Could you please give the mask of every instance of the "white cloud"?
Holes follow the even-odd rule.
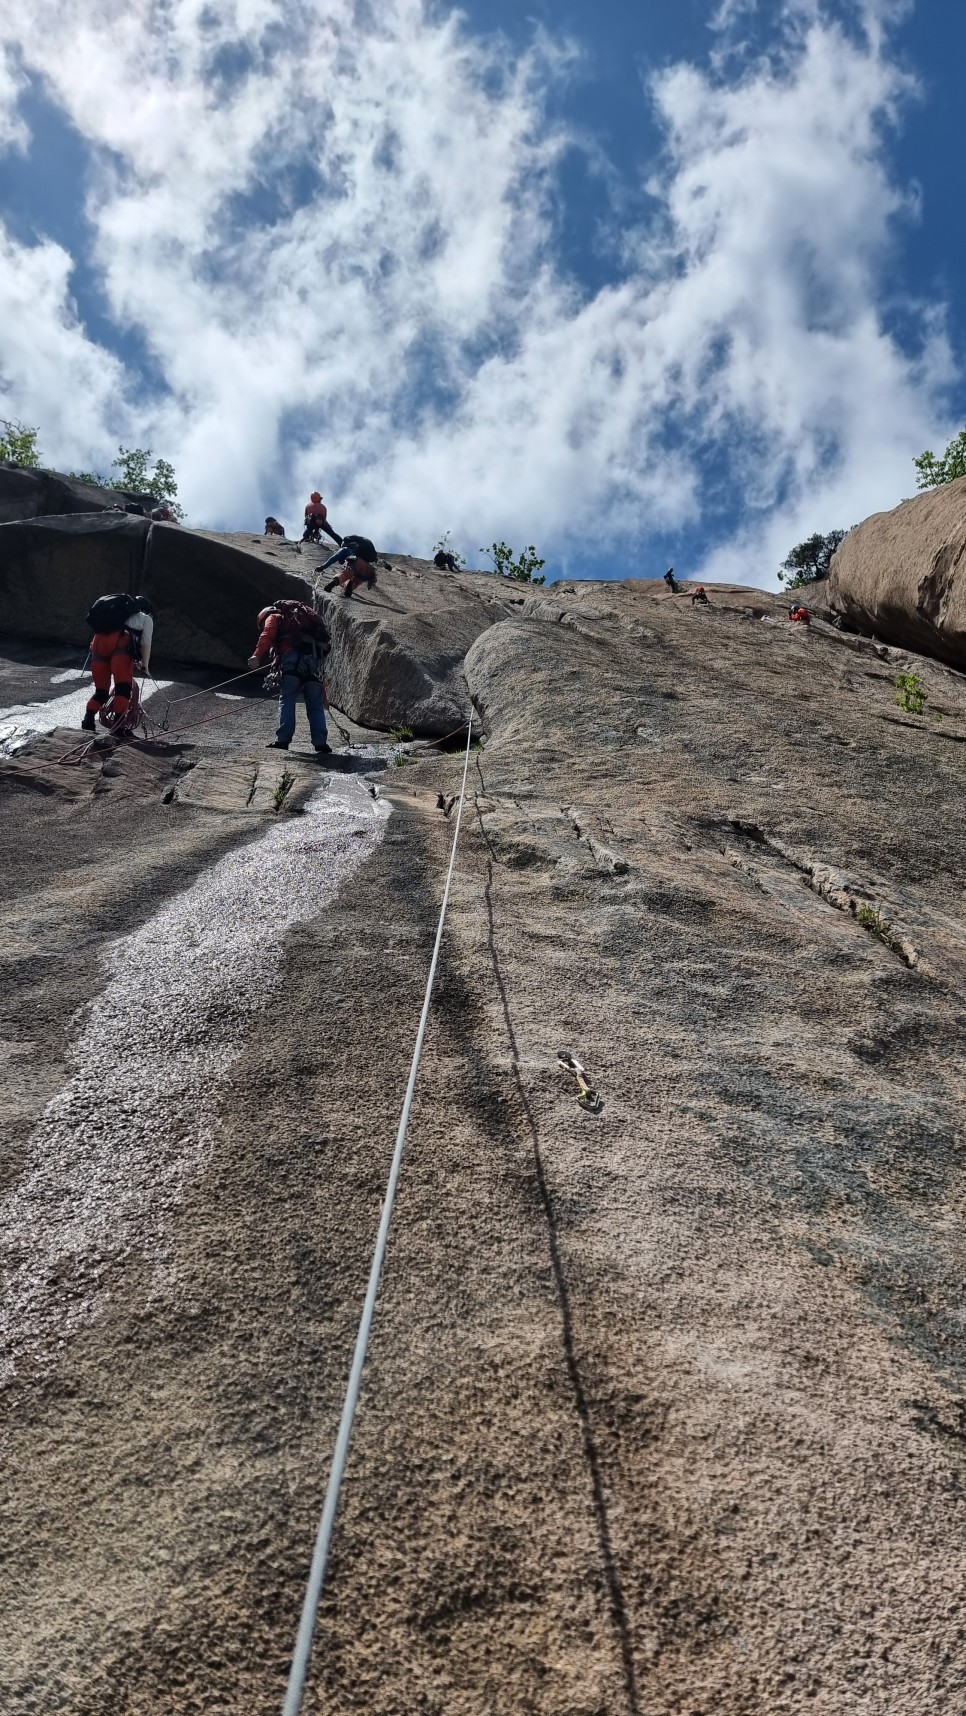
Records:
[[[68,258],[55,245],[6,246],[0,264],[0,367],[23,418],[44,424],[43,446],[56,458],[109,457],[118,437],[151,444],[176,462],[189,514],[223,523],[254,522],[268,508],[294,520],[304,490],[321,481],[340,529],[364,527],[377,541],[421,550],[449,525],[468,552],[497,535],[566,555],[576,533],[602,543],[602,568],[644,569],[635,551],[651,535],[734,508],[743,524],[713,565],[760,578],[759,556],[807,531],[847,522],[910,491],[911,453],[939,437],[939,398],[950,362],[936,310],[922,313],[919,350],[909,356],[885,327],[895,228],[911,211],[890,177],[883,135],[911,90],[882,37],[848,33],[792,5],[788,32],[772,53],[727,76],[682,63],[664,71],[648,92],[668,145],[650,185],[655,219],[627,237],[623,277],[587,299],[556,264],[552,186],[564,135],[547,117],[545,94],[568,71],[575,49],[543,37],[518,61],[417,0],[382,0],[376,23],[348,0],[89,1],[80,20],[69,0],[38,0],[13,29],[20,54],[91,145],[89,209],[105,294],[117,321],[142,335],[167,389],[142,394],[84,334],[71,310]],[[726,1],[716,21],[734,32],[748,8]],[[879,24],[895,0],[872,1]],[[63,407],[83,394],[79,419]]]

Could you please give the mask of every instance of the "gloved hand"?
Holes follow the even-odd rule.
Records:
[[[263,664],[257,656],[253,655],[247,659],[249,660],[247,664],[250,669],[255,669],[261,667]]]

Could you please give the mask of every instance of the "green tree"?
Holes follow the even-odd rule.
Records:
[[[949,442],[942,458],[937,458],[929,449],[913,460],[917,473],[917,485],[920,490],[931,489],[966,475],[966,427]]]
[[[183,510],[177,502],[178,487],[173,466],[167,461],[159,458],[155,461],[153,470],[149,469],[152,453],[150,449],[126,449],[123,445],[119,447],[119,456],[111,464],[120,474],[117,486],[131,493],[151,495],[157,502],[167,504],[178,519],[184,517]]]
[[[36,444],[40,429],[28,427],[16,420],[0,419],[0,460],[7,460],[27,468],[38,468],[42,459]]]
[[[791,589],[802,587],[827,578],[832,558],[847,533],[843,530],[834,530],[826,534],[816,533],[792,549],[784,561],[778,574],[779,582]]]
[[[515,557],[514,552],[505,542],[494,543],[488,548],[481,547],[479,552],[492,558],[497,573],[512,580],[543,585],[546,578],[537,575],[546,564],[545,560],[538,557],[534,545],[530,545],[521,551],[519,558]]]

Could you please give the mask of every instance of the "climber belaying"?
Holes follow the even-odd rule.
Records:
[[[148,672],[154,625],[153,608],[148,600],[125,593],[99,597],[88,612],[87,621],[93,631],[90,647],[91,667],[94,689],[81,723],[83,730],[94,731],[96,718],[100,713],[103,724],[116,728],[123,727],[134,695],[134,677],[138,668],[144,673]]]
[[[673,567],[670,567],[663,576],[663,580],[672,594],[681,593],[681,587],[675,577]]]
[[[322,676],[325,657],[330,647],[329,634],[320,617],[301,601],[286,599],[262,609],[258,616],[261,633],[248,665],[252,668],[267,666],[270,660],[281,672],[277,734],[268,748],[288,749],[295,732],[297,699],[300,691],[304,699],[313,747],[318,755],[329,754]]]

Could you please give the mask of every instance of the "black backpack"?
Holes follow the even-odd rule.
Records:
[[[87,615],[87,623],[95,633],[108,634],[121,630],[128,618],[138,611],[140,604],[136,598],[125,592],[99,597],[92,605]]]
[[[343,546],[351,549],[354,555],[371,564],[376,564],[378,556],[373,544],[369,539],[356,535],[349,535],[343,538]]]

